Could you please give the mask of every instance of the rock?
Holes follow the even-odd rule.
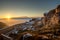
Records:
[[[60,30],[60,5],[58,5],[55,9],[51,10],[47,13],[45,13],[42,21],[44,26],[40,29],[40,33],[43,33],[43,35],[46,34],[46,35],[50,33],[51,35],[52,33],[52,37],[49,38],[53,39],[51,38],[55,39],[59,36],[60,36],[60,34],[59,34],[60,32],[57,32]]]

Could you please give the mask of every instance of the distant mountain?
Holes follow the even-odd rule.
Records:
[[[31,17],[24,16],[22,17],[12,17],[12,19],[27,19]]]
[[[1,22],[0,23],[0,29],[7,27],[7,25],[5,23]]]
[[[13,17],[10,19],[31,19],[38,18],[42,18],[40,17],[30,17],[25,16],[21,17]]]

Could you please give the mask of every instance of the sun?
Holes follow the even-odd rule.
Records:
[[[5,19],[9,21],[11,20],[11,16],[10,15],[6,15],[8,16],[5,16]]]
[[[9,19],[12,17],[10,16],[5,17]]]

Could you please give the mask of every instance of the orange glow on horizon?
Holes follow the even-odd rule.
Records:
[[[5,16],[4,19],[8,22],[10,22],[11,18],[11,16],[9,15]]]

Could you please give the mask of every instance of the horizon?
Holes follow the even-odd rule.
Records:
[[[9,19],[7,18],[12,19],[18,18],[16,19],[23,18],[43,18],[41,17],[30,17],[26,16],[22,16],[20,17],[6,17],[0,18],[1,19]]]

